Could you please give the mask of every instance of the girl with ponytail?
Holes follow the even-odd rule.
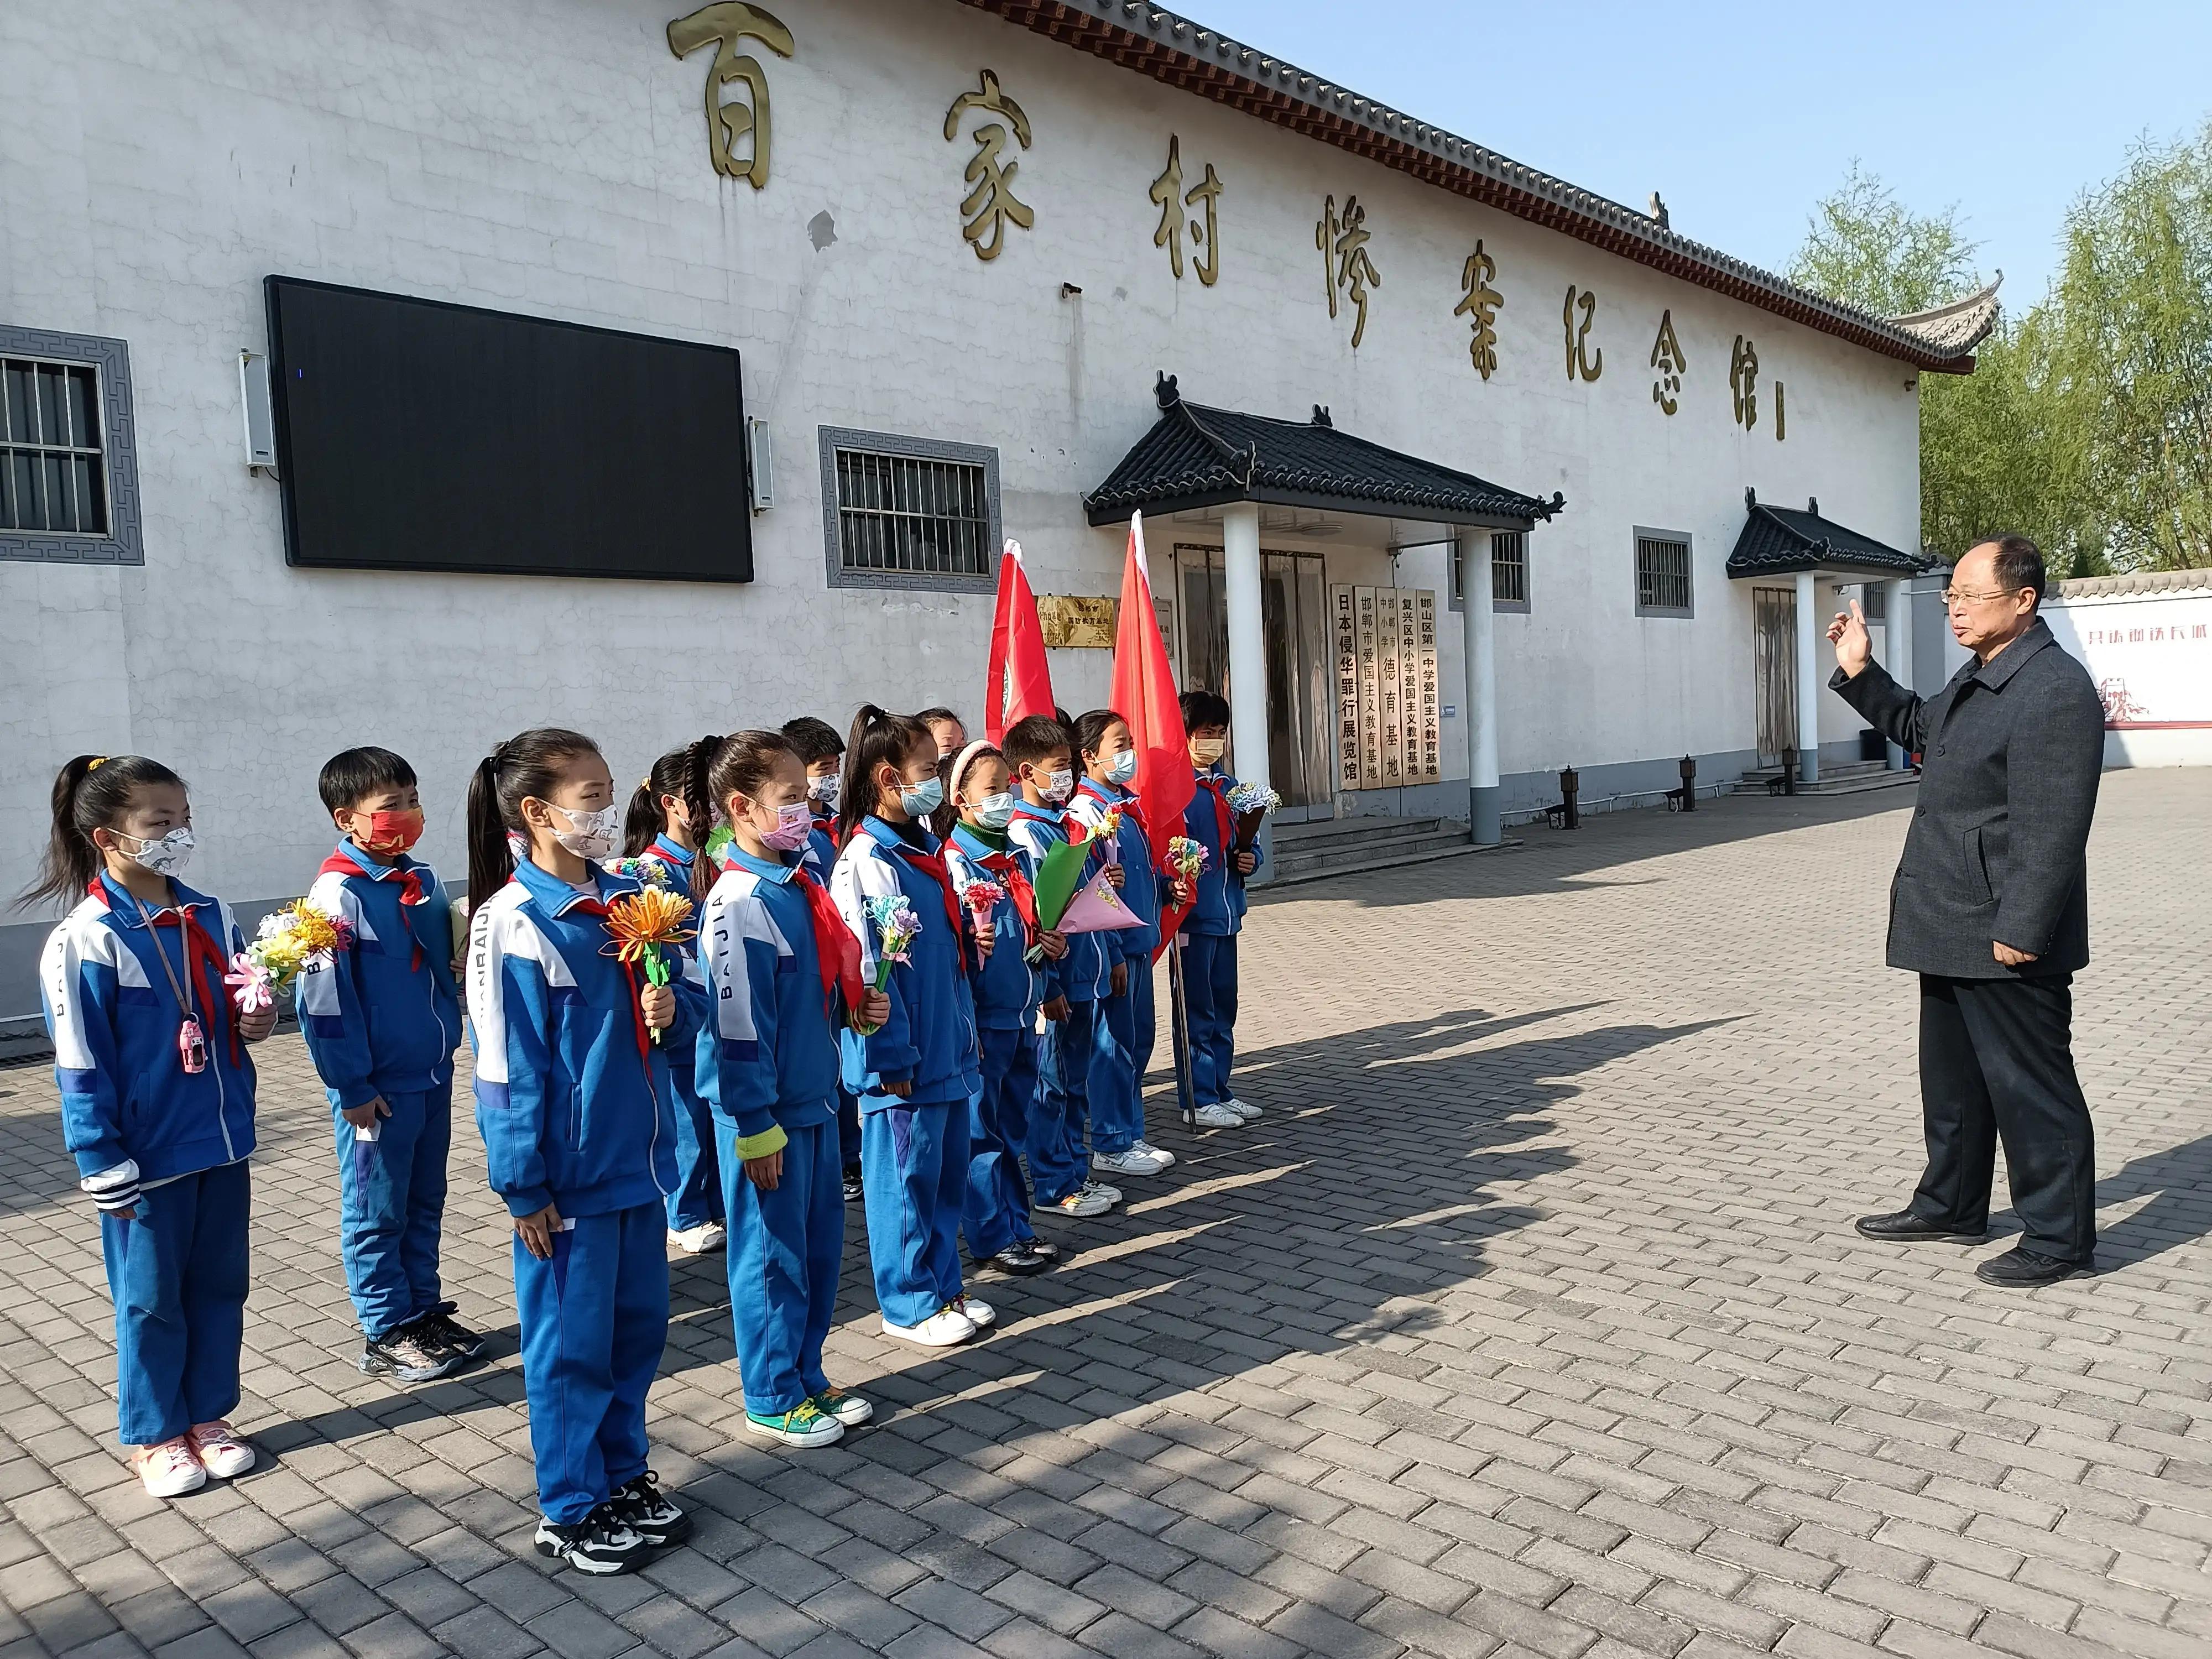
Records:
[[[173,770],[146,757],[79,756],[63,769],[52,788],[51,837],[39,879],[17,902],[82,898],[48,938],[40,966],[42,1006],[55,1051],[65,1141],[96,1210],[116,1319],[119,1432],[148,1493],[170,1498],[252,1468],[256,1454],[226,1420],[240,1399],[240,1359],[248,1279],[249,1156],[254,1147],[255,1071],[244,1047],[266,1038],[276,1021],[274,1005],[241,1012],[230,997],[224,969],[246,943],[227,906],[177,880],[196,846],[185,786]]]
[[[830,888],[872,977],[884,939],[881,910],[902,901],[919,930],[889,972],[887,1017],[869,1033],[843,1033],[845,1081],[860,1097],[865,1201],[872,1271],[885,1334],[933,1348],[961,1343],[995,1321],[993,1309],[964,1293],[957,1243],[969,1156],[967,1102],[981,1086],[977,1035],[968,975],[972,933],[927,819],[942,801],[936,742],[926,724],[867,705],[852,725],[842,797],[842,849]]]
[[[471,787],[468,818],[472,920],[468,984],[477,1123],[485,1144],[489,1179],[514,1220],[514,1262],[531,1436],[543,1519],[534,1539],[538,1553],[595,1575],[634,1571],[650,1549],[688,1536],[692,1522],[658,1487],[647,1468],[645,1398],[665,1346],[669,1302],[665,1201],[676,1185],[676,1097],[669,1060],[696,1037],[696,1004],[668,987],[652,987],[611,951],[608,902],[639,891],[639,882],[602,867],[620,844],[613,779],[596,744],[575,732],[544,727],[503,742],[479,765]]]

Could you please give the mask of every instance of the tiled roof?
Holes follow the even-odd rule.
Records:
[[[1142,0],[963,0],[1024,28],[1167,84],[1389,167],[1436,186],[1580,240],[1608,252],[1930,372],[1971,373],[1972,356],[1883,318],[1819,295],[1674,232],[1660,219],[1551,177]]]
[[[1916,574],[1930,568],[1934,561],[1888,546],[1820,515],[1814,501],[1804,511],[1761,504],[1747,490],[1747,520],[1725,568],[1731,580],[1818,569],[1894,578]]]
[[[1319,406],[1310,422],[1302,422],[1185,404],[1172,377],[1162,375],[1155,390],[1163,413],[1084,504],[1093,526],[1126,520],[1133,510],[1159,513],[1241,501],[1319,507],[1444,523],[1484,523],[1524,528],[1564,507],[1562,495],[1547,502],[1335,429]]]
[[[2212,568],[2165,571],[2143,571],[2065,580],[2057,584],[2057,597],[2060,600],[2212,590]]]
[[[1923,340],[1937,350],[1951,354],[1961,354],[1971,351],[1994,330],[2002,308],[1996,295],[2003,278],[2001,269],[1990,284],[1972,294],[1940,307],[1889,319],[1891,325]]]

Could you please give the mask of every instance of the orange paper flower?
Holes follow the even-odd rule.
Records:
[[[671,890],[650,887],[612,899],[607,906],[606,927],[617,947],[613,952],[619,960],[634,964],[646,960],[657,947],[678,945],[695,937],[695,930],[684,926],[693,915],[694,907],[691,899]]]

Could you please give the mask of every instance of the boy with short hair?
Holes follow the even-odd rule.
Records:
[[[799,716],[784,724],[781,733],[792,744],[805,767],[808,781],[808,801],[813,822],[805,860],[817,879],[826,885],[839,856],[836,833],[845,743],[835,728],[817,717]],[[863,1202],[862,1143],[857,1098],[842,1086],[842,1078],[838,1088],[838,1123],[842,1200],[849,1204]]]
[[[1220,769],[1231,715],[1226,699],[1211,691],[1192,690],[1179,700],[1198,789],[1184,813],[1185,833],[1203,844],[1208,855],[1197,879],[1194,900],[1180,928],[1194,1103],[1202,1125],[1217,1126],[1207,1109],[1218,1108],[1248,1122],[1262,1116],[1261,1109],[1236,1098],[1231,1086],[1238,988],[1237,941],[1249,901],[1242,878],[1251,874],[1261,863],[1258,852],[1235,852],[1235,815],[1226,800],[1237,781]]]
[[[1102,1214],[1121,1199],[1119,1189],[1090,1179],[1087,1092],[1088,1060],[1095,1042],[1099,998],[1108,994],[1112,960],[1096,933],[1069,934],[1063,959],[1039,964],[1043,1030],[1039,1080],[1024,1144],[1037,1205],[1079,1218]],[[1074,787],[1073,738],[1058,720],[1032,714],[1010,726],[1000,746],[1021,794],[1006,830],[1009,842],[1033,884],[1050,847],[1068,840],[1062,814]]]
[[[450,904],[434,870],[408,855],[424,829],[416,775],[403,758],[385,748],[362,747],[335,755],[321,769],[318,790],[343,839],[319,871],[308,900],[351,930],[345,945],[299,978],[296,1002],[303,1036],[331,1103],[341,1185],[341,1248],[349,1291],[365,1339],[359,1370],[407,1384],[442,1377],[482,1353],[484,1339],[452,1320],[454,1304],[442,1298],[438,1264],[450,1142],[453,1055],[463,1037]]]

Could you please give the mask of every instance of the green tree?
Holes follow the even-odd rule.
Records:
[[[2054,291],[2055,349],[2084,437],[2080,471],[2108,532],[2113,562],[2124,568],[2185,568],[2212,565],[2212,120],[2191,141],[2137,144],[2118,177],[2078,198],[2066,218],[2065,262]]]
[[[1881,317],[1911,313],[1942,305],[1978,285],[1973,258],[1978,245],[1967,240],[1958,222],[1956,204],[1931,216],[1914,215],[1899,202],[1893,191],[1854,158],[1840,187],[1817,204],[1788,274],[1793,283]]]

